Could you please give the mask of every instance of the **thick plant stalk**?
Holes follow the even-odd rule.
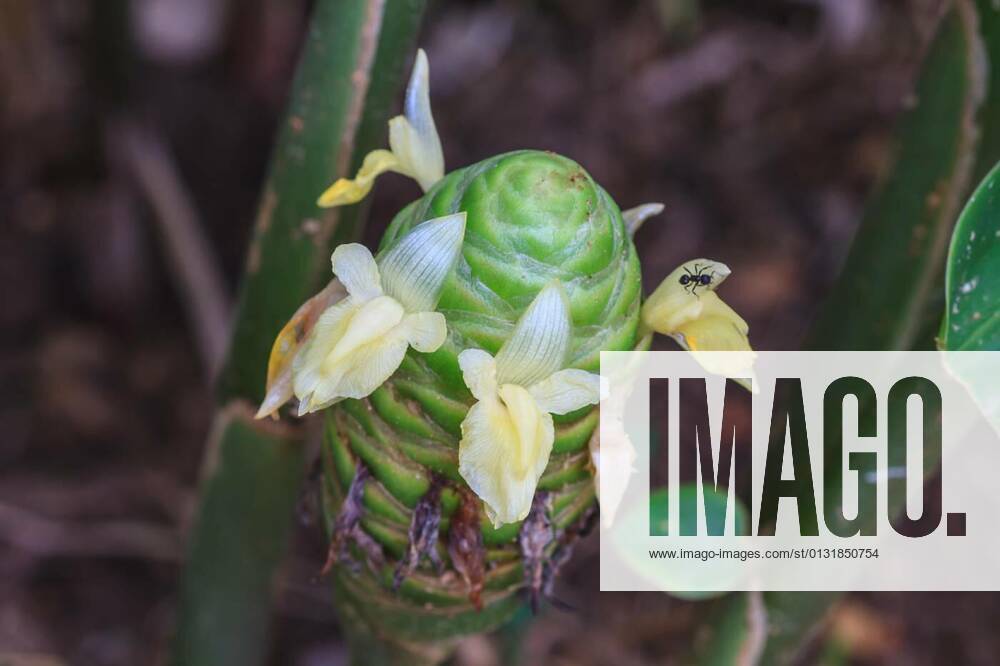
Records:
[[[206,460],[197,525],[192,536],[182,583],[179,621],[171,661],[178,666],[262,664],[266,654],[272,579],[284,553],[292,529],[291,511],[297,497],[303,468],[302,443],[287,427],[269,424],[262,427],[248,419],[250,415],[238,405],[217,414],[211,449]]]
[[[370,149],[384,142],[386,120],[395,104],[404,70],[412,57],[415,35],[424,4],[423,0],[323,0],[317,4],[309,35],[263,192],[241,289],[228,359],[219,386],[222,399],[243,398],[257,405],[263,396],[268,356],[276,334],[298,306],[329,280],[329,261],[332,248],[359,236],[364,207],[318,209],[315,199],[333,177],[353,172]]]
[[[1000,156],[1000,11],[988,0],[957,0],[944,18],[926,58],[916,91],[917,105],[903,117],[898,131],[893,169],[868,206],[840,277],[821,313],[807,347],[820,350],[900,350],[933,348],[943,302],[943,272],[952,228],[971,187]],[[842,595],[831,592],[803,593],[776,592],[763,594],[768,636],[758,664],[792,663],[831,605]],[[714,626],[726,636],[709,636],[698,655],[698,663],[725,664],[736,661],[747,643],[755,639],[743,594],[719,600],[721,620]],[[826,465],[825,489],[842,488],[840,465]],[[987,57],[991,76],[987,87]],[[831,494],[830,501],[839,502],[841,497]]]
[[[295,428],[253,421],[253,414],[263,392],[268,353],[274,337],[302,300],[326,282],[331,248],[360,233],[363,209],[319,211],[314,199],[331,177],[357,169],[363,155],[384,140],[385,125],[407,65],[424,5],[423,0],[319,0],[316,7],[263,194],[238,305],[231,344],[219,386],[220,406],[207,449],[199,513],[190,539],[189,560],[183,576],[178,627],[171,661],[179,666],[247,666],[265,661],[272,582],[288,539],[303,466],[302,433]]]
[[[1000,91],[1000,6],[992,0],[976,0],[977,18],[979,33],[982,39],[988,77],[986,95],[978,115],[978,124],[980,128],[980,144],[973,172],[972,183],[978,183],[994,169],[996,162],[1000,157]]]
[[[534,296],[555,277],[566,287],[574,332],[567,366],[596,372],[601,350],[628,350],[636,344],[641,288],[638,258],[617,206],[580,166],[565,157],[537,151],[521,151],[491,158],[448,174],[423,197],[396,215],[383,240],[384,247],[422,221],[462,211],[468,218],[460,262],[447,279],[437,309],[447,317],[450,334],[443,347],[431,354],[409,353],[396,373],[367,399],[342,401],[329,410],[323,447],[324,503],[334,545],[350,539],[355,545],[345,551],[334,546],[334,598],[342,617],[351,618],[353,653],[358,663],[435,663],[446,656],[459,636],[495,629],[526,602],[543,599],[595,500],[587,443],[597,423],[597,408],[585,408],[558,418],[552,454],[527,519],[493,528],[457,470],[460,426],[474,400],[464,382],[456,356],[465,348],[479,348],[495,355]],[[428,552],[427,564],[413,568],[401,563],[414,546],[414,525],[439,511],[441,538],[429,541],[428,551],[448,545],[448,573],[435,571],[433,552]],[[480,540],[485,551],[454,549],[455,539]],[[478,554],[486,563],[480,570],[467,560]]]

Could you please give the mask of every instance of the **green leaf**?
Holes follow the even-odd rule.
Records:
[[[932,347],[933,328],[927,325],[936,308],[927,308],[938,295],[950,231],[970,186],[978,135],[975,120],[983,97],[985,84],[981,42],[976,29],[976,12],[971,3],[962,1],[945,16],[925,61],[913,98],[916,105],[903,116],[896,135],[892,169],[867,206],[841,274],[822,309],[809,344],[812,349],[851,350],[902,350]]]
[[[1000,351],[1000,163],[985,178],[970,198],[955,228],[949,253],[945,283],[946,309],[940,337],[941,347],[948,351]]]
[[[1000,4],[994,0],[976,0],[977,18],[979,33],[982,39],[983,49],[982,54],[988,74],[987,85],[987,94],[978,114],[978,124],[981,132],[980,145],[973,175],[973,183],[981,181],[1000,158],[1000,91],[1000,15]]]
[[[947,354],[945,360],[950,372],[960,379],[993,427],[1000,433],[1000,403],[997,399],[995,371],[976,354],[959,353],[969,351],[1000,351],[1000,203],[1000,163],[990,172],[970,198],[955,229],[950,250],[945,284],[946,306],[939,344]]]

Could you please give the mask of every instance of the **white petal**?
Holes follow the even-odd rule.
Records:
[[[425,52],[421,48],[418,52],[407,89],[404,105],[404,116],[390,119],[390,148],[411,176],[417,180],[425,192],[444,176],[444,163],[442,149],[431,111],[429,99],[429,69]]]
[[[442,346],[447,336],[447,327],[444,315],[437,312],[422,312],[406,315],[400,325],[400,333],[404,338],[416,351],[424,353],[434,352]]]
[[[636,457],[635,449],[620,419],[612,418],[602,422],[591,438],[589,445],[592,460],[595,470],[595,485],[600,504],[602,521],[605,526],[611,526],[618,508],[621,502],[634,471],[633,467]]]
[[[362,302],[372,299],[382,294],[382,290],[379,269],[370,251],[363,245],[356,243],[339,245],[334,251],[331,257],[331,262],[333,271],[351,296]]]
[[[601,379],[599,375],[578,369],[567,369],[555,373],[545,379],[530,386],[529,391],[543,411],[555,414],[564,414],[591,404],[596,404],[600,398]]]
[[[528,386],[549,376],[563,367],[570,342],[571,326],[568,299],[559,280],[545,285],[520,318],[511,336],[498,352],[496,359],[499,384],[511,383]]]
[[[411,312],[433,311],[437,304],[444,282],[453,269],[461,251],[465,231],[466,213],[462,212],[422,222],[379,255],[377,262],[385,292],[400,301]]]
[[[495,396],[498,389],[496,377],[496,361],[488,352],[478,349],[467,349],[458,354],[458,360],[466,386],[477,400],[485,400]]]
[[[661,203],[646,203],[622,212],[622,216],[625,224],[626,229],[629,235],[633,236],[646,219],[661,214],[665,206]]]

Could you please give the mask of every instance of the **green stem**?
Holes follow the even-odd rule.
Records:
[[[264,428],[252,421],[252,412],[232,408],[219,413],[214,434],[208,443],[198,521],[193,533],[181,587],[179,620],[171,662],[178,666],[224,666],[262,663],[265,654],[273,573],[283,557],[292,526],[291,509],[297,498],[303,463],[302,445],[283,427],[271,425]]]

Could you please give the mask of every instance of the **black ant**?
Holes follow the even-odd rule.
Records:
[[[685,275],[680,276],[680,284],[685,286],[686,290],[693,295],[698,287],[704,287],[710,285],[715,274],[710,275],[705,272],[708,267],[699,267],[699,264],[694,264],[694,273],[685,266],[684,268]]]

